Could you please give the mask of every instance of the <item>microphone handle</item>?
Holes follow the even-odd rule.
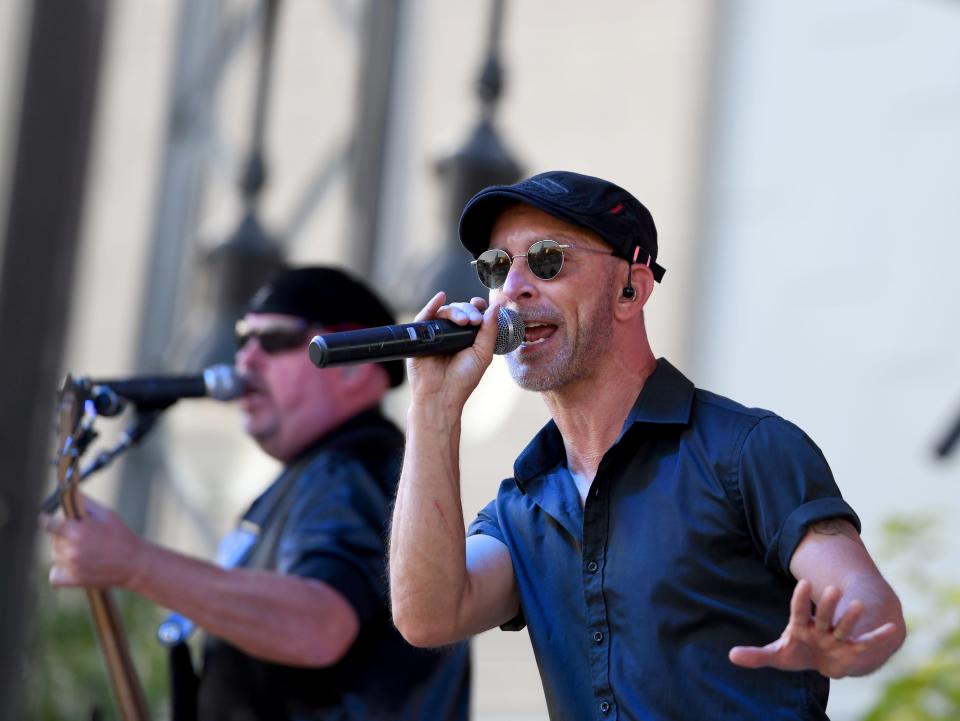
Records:
[[[316,336],[309,345],[309,358],[319,368],[353,364],[387,361],[419,356],[451,354],[473,345],[480,326],[460,326],[444,318],[413,323],[332,333]]]
[[[93,386],[107,386],[116,394],[133,402],[173,401],[180,398],[197,398],[206,396],[208,390],[202,375],[191,376],[172,376],[145,378],[121,379],[101,379],[92,381]]]

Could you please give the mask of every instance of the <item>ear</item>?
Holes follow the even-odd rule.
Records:
[[[620,294],[615,307],[615,312],[617,317],[625,320],[641,313],[653,290],[654,279],[651,271],[647,266],[640,264],[631,264],[629,270],[630,285],[633,289],[632,296],[623,292],[627,285],[627,277],[623,276],[623,284],[617,287]]]
[[[346,365],[338,367],[339,377],[338,391],[343,397],[356,399],[367,396],[374,387],[383,386],[384,391],[389,385],[387,374],[383,367],[374,363],[365,363],[356,365]]]
[[[361,364],[359,365],[345,365],[339,367],[340,383],[341,387],[347,389],[348,392],[363,384],[364,378],[367,374],[366,372],[369,368],[371,364]]]

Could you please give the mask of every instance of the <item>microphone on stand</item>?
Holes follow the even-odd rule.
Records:
[[[461,326],[444,318],[405,324],[385,326],[318,335],[309,343],[309,358],[319,368],[342,365],[395,360],[404,358],[455,353],[472,345],[479,331],[479,326],[471,325]],[[512,352],[523,343],[525,330],[523,321],[515,311],[501,307],[497,319],[498,330],[494,353],[500,355]]]
[[[195,375],[148,376],[123,379],[94,379],[90,381],[92,391],[91,396],[97,413],[102,416],[115,416],[122,412],[127,402],[134,404],[139,411],[162,410],[182,398],[201,398],[206,397],[222,401],[234,400],[243,395],[246,383],[229,364],[218,364],[210,367]]]
[[[220,364],[208,368],[196,375],[140,377],[124,379],[102,379],[89,381],[90,394],[87,403],[92,403],[97,415],[108,417],[119,415],[128,402],[134,404],[136,413],[133,421],[113,447],[100,452],[94,460],[81,469],[79,478],[81,482],[97,471],[111,463],[116,457],[137,444],[155,424],[164,410],[181,398],[210,398],[222,401],[229,401],[240,397],[246,389],[246,381],[230,365]],[[41,504],[42,513],[54,513],[60,505],[61,489],[57,488]]]

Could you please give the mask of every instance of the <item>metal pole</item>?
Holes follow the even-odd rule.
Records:
[[[210,317],[210,324],[190,353],[203,367],[218,363],[232,363],[235,349],[233,330],[235,321],[242,313],[252,294],[278,272],[283,265],[283,257],[280,247],[271,238],[259,220],[257,205],[268,175],[265,146],[270,84],[275,45],[279,0],[264,0],[260,21],[259,48],[260,52],[251,117],[251,131],[245,166],[239,184],[243,205],[243,214],[237,227],[229,237],[206,254],[202,271],[208,284],[206,308]]]
[[[155,372],[163,368],[174,337],[174,327],[178,309],[172,300],[181,296],[184,260],[191,245],[194,214],[204,175],[205,162],[204,155],[206,118],[210,115],[211,87],[216,78],[209,73],[208,65],[217,35],[221,12],[220,3],[182,0],[170,112],[167,122],[167,149],[159,184],[148,269],[142,303],[136,366],[138,372]],[[150,478],[161,467],[161,434],[157,433],[143,444],[139,453],[131,455],[124,463],[117,501],[117,511],[136,532],[142,533],[145,528],[151,487]]]
[[[503,71],[500,59],[500,41],[503,29],[505,5],[504,0],[492,0],[485,55],[475,87],[480,106],[479,119],[459,151],[437,162],[437,170],[446,192],[447,223],[445,245],[440,251],[440,256],[429,264],[434,270],[430,280],[411,301],[412,309],[419,309],[436,290],[445,290],[450,298],[465,300],[473,296],[487,294],[469,265],[470,255],[460,245],[457,239],[460,214],[467,201],[477,192],[487,186],[515,182],[521,176],[522,168],[502,141],[494,123],[496,112],[503,88]]]
[[[399,19],[403,10],[403,0],[382,1],[371,0],[367,3],[364,27],[362,65],[358,78],[359,82],[353,153],[353,169],[351,181],[351,226],[354,230],[346,255],[355,269],[367,278],[373,274],[373,252],[378,234],[382,203],[383,181],[388,136],[389,114],[394,77],[394,65]]]
[[[61,367],[87,167],[107,7],[107,0],[34,0],[8,210],[0,285],[0,334],[6,351],[0,354],[0,406],[4,414],[0,436],[0,576],[3,586],[0,604],[0,719],[19,719],[24,667],[21,656],[30,614],[28,579],[33,560],[37,510],[43,485],[50,473],[48,462],[54,443],[52,434],[53,402]]]

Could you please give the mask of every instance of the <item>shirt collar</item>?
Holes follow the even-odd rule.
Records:
[[[361,411],[319,437],[301,450],[286,466],[292,466],[314,455],[323,448],[339,444],[357,433],[366,433],[371,426],[382,426],[388,428],[393,428],[393,424],[384,416],[379,405],[375,405]]]
[[[689,422],[695,389],[693,383],[665,359],[660,358],[654,371],[646,381],[635,403],[627,417],[624,429],[637,422],[674,425],[685,425]]]
[[[688,425],[690,417],[695,388],[693,383],[665,359],[659,358],[654,372],[648,377],[626,419],[619,440],[630,427],[636,423],[667,425]],[[565,450],[562,437],[555,423],[552,419],[537,434],[520,454],[514,463],[514,478],[521,492],[526,492],[525,483],[565,463]]]

